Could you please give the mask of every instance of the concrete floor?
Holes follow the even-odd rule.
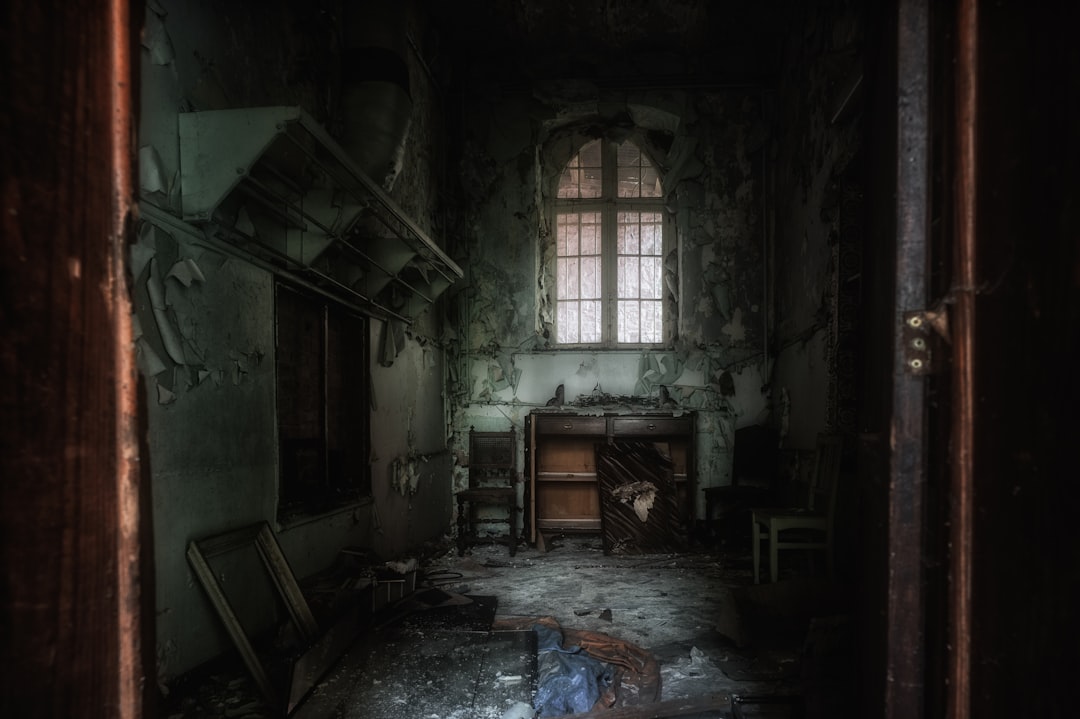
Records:
[[[792,558],[776,585],[752,585],[748,553],[701,550],[681,554],[604,556],[598,536],[570,535],[550,539],[546,553],[524,546],[511,558],[504,544],[479,545],[460,558],[449,545],[420,566],[429,584],[455,593],[496,598],[498,619],[553,617],[562,627],[600,632],[633,643],[653,653],[661,665],[662,700],[697,697],[724,691],[743,697],[796,697],[798,705],[745,705],[742,715],[746,716],[843,716],[854,670],[852,611],[847,595],[818,575],[811,564]],[[428,629],[401,631],[378,645],[358,641],[295,714],[303,719],[392,716],[398,719],[499,719],[515,700],[527,699],[519,687],[505,692],[461,691],[458,685],[478,680],[454,680],[447,671],[431,669],[445,662],[465,668],[504,660],[515,666],[489,667],[496,683],[524,672],[515,654]],[[200,716],[269,717],[276,715],[251,696],[243,671],[225,671],[207,686],[189,688],[184,696],[172,696],[165,716],[176,719]]]

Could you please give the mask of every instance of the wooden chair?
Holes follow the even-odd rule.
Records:
[[[833,554],[834,518],[842,452],[842,437],[838,435],[820,435],[817,444],[807,506],[803,508],[755,509],[751,512],[751,534],[754,583],[759,583],[761,542],[768,541],[770,581],[778,581],[778,558],[780,550],[825,550],[829,576],[833,574]]]
[[[518,531],[517,526],[516,451],[516,434],[513,428],[506,432],[477,432],[474,427],[470,429],[469,452],[469,488],[456,493],[458,513],[458,554],[462,557],[468,544],[476,542],[477,507],[488,505],[501,505],[507,507],[509,530],[508,542],[510,556],[515,555]]]

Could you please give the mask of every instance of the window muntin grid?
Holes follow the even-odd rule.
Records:
[[[596,343],[602,340],[601,296],[602,290],[601,217],[599,212],[558,214],[556,229],[556,256],[557,342],[562,343]]]
[[[561,344],[627,345],[660,344],[664,341],[664,308],[662,188],[657,170],[637,146],[628,141],[619,146],[596,140],[588,142],[567,164],[559,178],[556,218],[556,343]]]
[[[658,198],[662,196],[662,192],[659,174],[637,146],[627,142],[619,146],[617,152],[617,198]]]
[[[602,196],[602,174],[601,145],[600,140],[595,140],[582,147],[578,154],[573,157],[564,169],[559,183],[558,198],[598,198]]]
[[[653,344],[662,342],[662,218],[660,212],[618,212],[617,217],[617,342],[622,343],[642,343]]]

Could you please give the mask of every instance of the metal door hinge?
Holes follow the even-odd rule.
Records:
[[[947,310],[943,304],[932,310],[911,311],[904,314],[903,339],[905,368],[908,373],[916,375],[926,375],[944,370],[944,345],[950,342]]]

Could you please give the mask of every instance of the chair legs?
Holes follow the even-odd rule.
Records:
[[[465,499],[459,496],[457,499],[457,506],[458,510],[457,519],[457,534],[458,556],[464,556],[468,537],[466,536],[470,530],[470,524],[466,507],[467,503]]]
[[[473,508],[472,502],[460,493],[457,497],[457,546],[458,556],[464,556],[466,549],[473,534],[473,524],[471,514]],[[517,523],[517,508],[511,502],[508,506],[509,514],[509,532],[508,543],[510,556],[516,555],[518,532]]]
[[[509,535],[508,539],[509,553],[512,558],[516,553],[516,547],[518,534],[517,529],[517,508],[512,503],[509,507]]]
[[[794,549],[809,551],[815,551],[822,550],[826,552],[827,571],[830,578],[834,576],[834,553],[831,533],[828,534],[824,544],[816,543],[808,543],[804,545],[788,543],[784,544],[780,542],[779,532],[787,527],[780,526],[777,522],[767,518],[760,518],[752,511],[751,516],[751,532],[753,579],[755,584],[760,583],[761,543],[764,539],[768,541],[768,561],[769,581],[774,583],[778,581],[779,575],[779,554],[781,549],[789,550]]]
[[[775,523],[770,522],[769,527],[770,577],[770,581],[775,584],[778,580],[778,567],[779,545],[778,547],[779,534],[778,529]]]
[[[755,584],[759,584],[760,554],[760,542],[761,536],[759,532],[758,523],[755,514],[751,511],[751,537],[753,564],[753,579]]]

